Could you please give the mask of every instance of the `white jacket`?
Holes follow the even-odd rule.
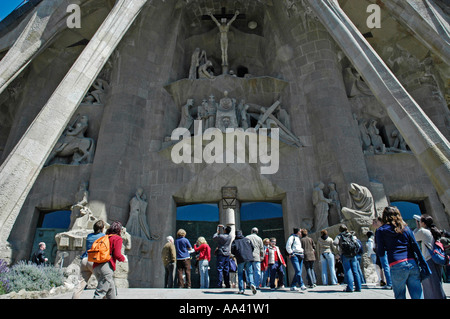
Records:
[[[292,234],[288,239],[286,245],[286,250],[288,253],[290,255],[294,253],[303,253],[303,250],[299,236]]]

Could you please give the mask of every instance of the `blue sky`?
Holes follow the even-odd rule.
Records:
[[[17,6],[23,2],[23,0],[0,0],[0,21],[2,20],[14,10]]]

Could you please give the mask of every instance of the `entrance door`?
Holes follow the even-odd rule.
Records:
[[[213,236],[217,231],[217,226],[219,223],[219,209],[217,204],[195,204],[191,205],[181,206],[177,208],[177,213],[176,230],[183,229],[187,232],[186,237],[190,242],[192,247],[196,244],[198,237],[204,237],[211,248],[211,258],[209,274],[210,282],[210,288],[216,288],[218,279],[216,268],[216,259],[214,255],[214,252],[217,246],[213,240]],[[191,263],[192,267],[191,272],[191,288],[200,288],[200,275],[196,269],[195,254],[191,254]]]
[[[30,256],[38,249],[38,245],[41,241],[46,243],[45,257],[48,258],[48,264],[53,265],[55,261],[56,257],[57,249],[57,245],[55,239],[55,235],[59,233],[67,231],[70,224],[70,217],[71,211],[56,211],[52,212],[41,212],[40,218],[37,226],[35,236],[34,235],[33,247]]]

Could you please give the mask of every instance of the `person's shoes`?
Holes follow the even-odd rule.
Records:
[[[244,291],[238,291],[238,294],[244,294]]]
[[[253,285],[251,285],[251,289],[254,296],[257,292],[256,287]]]
[[[303,291],[307,289],[305,285],[302,285],[301,287],[301,291],[302,289]]]
[[[348,288],[347,288],[342,291],[344,292],[353,292],[353,290]]]
[[[392,286],[385,285],[384,287],[383,285],[383,289],[392,290]]]
[[[294,286],[295,287],[291,287],[290,290],[291,291],[300,291],[300,289]]]

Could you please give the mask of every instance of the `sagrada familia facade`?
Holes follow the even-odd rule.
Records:
[[[242,202],[274,202],[282,204],[284,231],[286,238],[295,226],[309,229],[314,234],[324,228],[336,236],[336,225],[345,222],[362,238],[386,205],[397,200],[418,203],[423,213],[431,214],[440,228],[449,228],[450,200],[450,115],[448,107],[450,88],[449,6],[439,0],[77,0],[57,1],[30,1],[20,14],[0,23],[0,257],[11,262],[29,258],[39,221],[49,212],[71,210],[71,221],[67,230],[56,235],[57,256],[64,254],[64,266],[69,267],[84,250],[84,239],[97,219],[124,223],[124,249],[129,258],[128,266],[116,275],[124,287],[162,287],[163,277],[160,255],[166,236],[176,234],[176,211],[179,206],[200,203],[218,203],[221,222],[226,223],[231,207],[237,228]],[[211,152],[211,135],[215,141],[244,138],[242,147],[222,143]],[[262,157],[263,146],[272,150]]]

